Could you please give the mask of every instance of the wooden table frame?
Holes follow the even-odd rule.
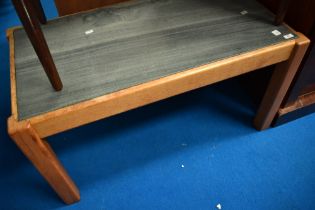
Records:
[[[40,25],[47,22],[45,14],[42,6],[40,0],[11,0],[21,21],[29,38],[36,53],[42,65],[51,84],[56,91],[62,91],[63,85],[53,59],[45,38]],[[280,25],[283,21],[289,7],[290,0],[281,0],[278,11],[275,18],[275,24]]]
[[[15,29],[8,29],[7,34],[10,46],[11,95],[12,116],[8,120],[8,132],[11,138],[47,181],[65,203],[70,204],[80,200],[79,190],[70,177],[47,142],[44,138],[80,126],[164,99],[236,76],[273,64],[277,64],[276,68],[265,95],[254,121],[255,127],[260,130],[268,128],[271,124],[289,87],[309,44],[309,40],[302,34],[298,34],[300,38],[291,40],[229,58],[192,69],[181,72],[162,78],[89,100],[20,121],[18,119],[17,97],[16,92],[14,39],[13,34]],[[39,0],[12,0],[25,29],[51,83],[55,90],[62,90],[62,84],[41,28],[40,24],[46,24],[46,18]],[[274,23],[279,24],[283,22],[289,0],[283,0]]]
[[[102,119],[133,109],[192,90],[252,71],[273,64],[277,64],[276,68],[254,122],[256,128],[260,130],[268,128],[272,122],[278,110],[288,88],[309,45],[309,40],[302,34],[298,33],[299,38],[295,40],[291,40],[246,53],[202,66],[197,68],[191,69],[162,78],[99,97],[73,105],[43,114],[21,121],[18,120],[18,111],[16,101],[16,90],[13,29],[6,31],[10,46],[11,95],[12,115],[8,120],[8,133],[12,139],[38,170],[65,203],[70,204],[80,200],[79,191],[69,176],[44,138],[82,125]]]

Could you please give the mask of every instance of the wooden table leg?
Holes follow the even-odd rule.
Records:
[[[287,92],[296,73],[311,41],[302,34],[298,33],[299,37],[296,41],[296,44],[290,57],[287,61],[277,64],[263,99],[259,108],[256,116],[254,122],[255,127],[259,130],[263,130],[270,127],[276,115]]]
[[[57,158],[55,154],[47,142],[39,137],[35,130],[32,127],[29,122],[24,121],[18,122],[12,117],[8,119],[8,131],[10,136],[17,145],[22,151],[29,159],[56,192],[63,200],[66,204],[71,204],[80,200],[80,196],[79,191]]]
[[[40,27],[40,23],[38,17],[41,15],[36,15],[36,12],[30,0],[12,0],[18,15],[30,40],[39,59],[52,85],[56,91],[61,91],[63,86],[52,57],[48,46],[43,33]]]
[[[276,16],[275,21],[275,25],[279,25],[283,23],[284,21],[285,16],[289,8],[289,3],[290,5],[291,0],[280,0],[280,2]]]

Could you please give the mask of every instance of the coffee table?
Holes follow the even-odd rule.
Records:
[[[158,1],[146,0],[136,0],[108,7],[47,21],[37,32],[43,36],[46,41],[42,49],[33,48],[28,29],[18,28],[8,29],[7,34],[10,46],[12,116],[8,119],[8,132],[13,140],[29,159],[67,205],[76,202],[80,199],[79,191],[44,138],[80,126],[189,91],[275,64],[276,68],[254,122],[255,127],[261,130],[269,127],[308,47],[309,41],[306,37],[284,25],[274,25],[274,16],[257,2],[250,0],[162,0]],[[45,53],[37,56],[44,48],[49,51],[55,67],[43,72],[47,57]],[[57,76],[62,79],[63,87],[58,81]],[[59,73],[51,77],[52,72]],[[47,74],[53,86],[48,82]]]

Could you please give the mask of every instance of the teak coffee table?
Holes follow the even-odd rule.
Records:
[[[76,202],[80,199],[79,191],[44,138],[92,122],[183,93],[274,64],[276,68],[254,122],[256,128],[261,130],[269,127],[294,76],[309,44],[309,40],[301,34],[293,31],[284,25],[274,26],[274,16],[254,0],[135,0],[129,2],[53,20],[41,26],[42,31],[63,84],[63,91],[55,91],[47,78],[40,61],[48,57],[38,58],[23,28],[8,29],[7,35],[10,45],[12,114],[8,121],[8,131],[11,137],[62,199],[68,204]]]

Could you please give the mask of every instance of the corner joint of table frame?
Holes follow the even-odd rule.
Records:
[[[7,128],[9,136],[13,139],[15,139],[14,136],[18,135],[20,133],[27,132],[31,129],[31,125],[30,122],[26,121],[19,121],[17,120],[12,116],[8,118],[7,123]]]
[[[6,36],[8,40],[13,36],[14,31],[21,28],[21,26],[16,26],[14,27],[8,28],[6,31]]]
[[[310,39],[304,35],[305,34],[298,32],[294,32],[297,34],[298,38],[296,40],[296,45],[301,46],[308,46],[310,43]]]

